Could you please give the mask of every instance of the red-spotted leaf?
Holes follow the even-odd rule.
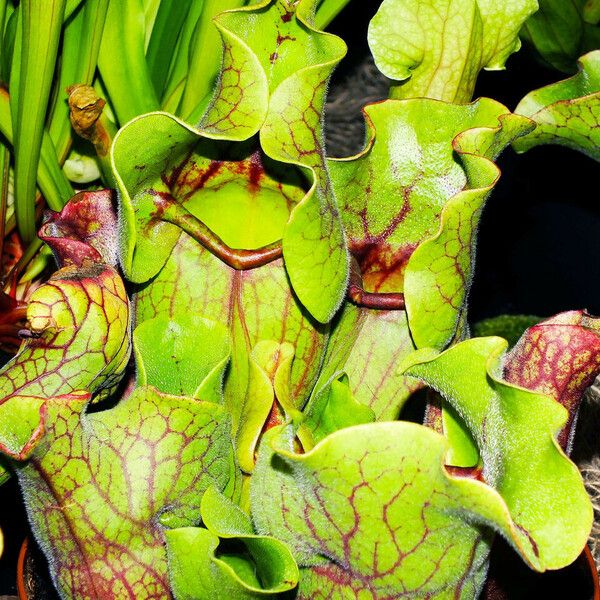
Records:
[[[576,468],[553,446],[571,474],[569,483],[557,477],[549,491],[561,496],[561,513],[553,514],[558,504],[514,505],[509,488],[495,489],[491,483],[451,474],[442,464],[449,445],[443,436],[423,426],[405,422],[387,422],[348,427],[326,437],[309,452],[301,455],[293,451],[291,428],[275,429],[264,440],[251,484],[252,515],[259,533],[277,536],[290,547],[301,569],[298,598],[360,597],[377,598],[477,597],[484,581],[493,531],[499,531],[510,540],[534,569],[560,568],[578,556],[591,523],[590,505],[581,482],[573,486]],[[549,537],[521,528],[527,518],[539,519]],[[531,454],[541,453],[546,460],[548,440],[533,436]],[[560,544],[551,535],[560,536]]]
[[[136,282],[147,282],[164,264],[183,230],[236,269],[254,268],[285,254],[287,271],[299,300],[319,322],[328,322],[344,297],[348,269],[344,237],[324,158],[321,121],[326,85],[333,68],[343,55],[346,46],[338,38],[316,31],[309,25],[312,3],[308,0],[295,6],[281,0],[224,13],[216,19],[226,47],[223,74],[210,107],[195,130],[167,114],[154,113],[132,121],[117,134],[112,150],[112,164],[121,193],[123,230],[121,254],[126,277]],[[276,167],[280,174],[261,179],[266,162],[255,145],[236,148],[227,143],[208,142],[207,138],[234,141],[246,140],[260,129],[260,142],[266,154],[278,161],[297,165],[310,180],[306,190],[295,169]],[[226,189],[232,200],[226,209],[210,207],[203,191]],[[262,34],[268,26],[273,32],[272,38]],[[230,226],[229,221],[243,223],[242,227]],[[243,194],[246,179],[250,194]],[[247,173],[233,171],[241,166]],[[288,196],[285,187],[294,188]]]
[[[235,435],[243,435],[247,443],[239,446],[245,469],[250,469],[253,461],[251,450],[273,406],[263,396],[258,404],[253,401],[253,386],[259,379],[250,357],[258,343],[291,344],[289,360],[289,383],[285,399],[277,389],[277,402],[297,408],[303,405],[315,382],[327,342],[328,326],[317,323],[307,312],[290,287],[281,252],[280,240],[292,207],[306,194],[299,174],[271,160],[255,148],[253,142],[233,144],[198,137],[192,146],[183,143],[169,154],[168,135],[192,135],[192,131],[168,115],[151,115],[128,124],[115,143],[114,159],[123,165],[123,212],[129,211],[135,223],[124,235],[124,245],[132,260],[125,258],[125,272],[135,280],[156,274],[136,295],[136,322],[142,324],[149,319],[159,318],[164,321],[183,322],[191,314],[220,323],[228,328],[231,342],[231,363],[225,387],[225,402],[231,412]],[[131,170],[131,145],[143,133],[164,146],[159,164],[138,165]],[[278,353],[276,363],[283,360],[283,353]],[[238,424],[243,424],[244,432],[238,432]]]
[[[116,213],[113,203],[113,193],[109,190],[102,190],[95,192],[81,192],[72,197],[60,213],[48,212],[47,217],[39,233],[40,237],[51,246],[61,264],[66,260],[79,265],[84,257],[95,258],[94,254],[84,247],[91,246],[99,254],[99,260],[105,264],[113,267],[117,265],[118,242],[118,229]],[[82,254],[81,258],[77,257],[78,251]]]
[[[270,96],[268,108],[260,133],[261,145],[269,156],[280,161],[297,165],[305,170],[311,182],[310,190],[293,211],[283,238],[283,249],[288,273],[293,287],[301,301],[316,319],[322,322],[328,322],[342,302],[348,277],[348,262],[344,238],[334,195],[330,185],[324,153],[322,125],[322,116],[328,80],[335,66],[344,56],[347,47],[340,38],[316,30],[313,25],[316,0],[302,0],[296,4],[283,0],[266,0],[246,9],[222,14],[218,20],[222,27],[238,36],[251,48],[263,71],[268,82]]]
[[[81,196],[74,203],[85,208],[80,215],[72,205],[49,219],[42,232],[64,266],[33,293],[28,309],[29,334],[20,352],[0,373],[0,450],[16,470],[35,537],[48,557],[53,582],[63,597],[81,599],[134,597],[139,598],[166,597],[170,594],[162,528],[197,525],[200,500],[205,488],[214,485],[232,495],[237,487],[237,474],[231,441],[230,418],[223,407],[215,403],[163,394],[151,387],[140,387],[109,409],[101,403],[90,409],[91,394],[105,395],[115,388],[129,359],[129,307],[122,281],[115,269],[102,262],[102,244],[109,236],[93,235],[109,224],[96,221],[102,210],[96,210]],[[205,353],[206,365],[196,363],[211,379],[211,356]],[[199,390],[214,387],[201,384]]]
[[[114,257],[111,238],[115,220],[110,211],[110,193],[99,192],[79,195],[58,214],[54,213],[40,231],[40,235],[51,247],[63,266],[31,295],[27,308],[28,329],[23,332],[26,339],[19,352],[0,372],[0,397],[6,399],[14,395],[26,395],[46,398],[70,393],[75,390],[109,393],[121,378],[130,354],[129,331],[129,304],[123,283],[115,268],[103,261]],[[76,206],[82,206],[81,216],[77,211]]]
[[[529,328],[516,345],[507,355],[504,364],[504,377],[509,382],[554,398],[568,410],[569,419],[557,438],[563,449],[569,449],[575,432],[574,425],[583,393],[593,382],[595,377],[600,370],[600,320],[594,318],[581,311],[563,313]]]
[[[365,108],[370,139],[365,150],[354,158],[330,161],[329,165],[351,252],[358,261],[362,280],[357,283],[359,303],[378,308],[406,306],[411,334],[417,347],[431,346],[442,348],[454,336],[465,305],[472,269],[477,226],[484,201],[499,177],[499,171],[491,160],[512,140],[533,127],[526,119],[512,115],[504,106],[486,98],[465,107],[430,100],[417,99],[405,101],[388,101]]]

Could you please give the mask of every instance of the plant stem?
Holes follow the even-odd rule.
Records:
[[[72,142],[69,119],[69,111],[66,100],[66,89],[76,84],[91,84],[95,73],[100,45],[108,8],[109,0],[87,0],[84,4],[65,27],[63,37],[60,77],[57,87],[57,98],[50,117],[49,133],[55,147],[59,163],[63,166]]]

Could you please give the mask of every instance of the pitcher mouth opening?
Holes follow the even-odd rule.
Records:
[[[231,267],[240,270],[255,268],[282,257],[283,233],[293,208],[306,195],[308,183],[300,171],[294,167],[278,163],[268,158],[260,149],[256,139],[245,142],[236,144],[204,140],[199,141],[184,159],[161,178],[169,192],[153,192],[155,210],[152,219],[169,222],[177,226]]]

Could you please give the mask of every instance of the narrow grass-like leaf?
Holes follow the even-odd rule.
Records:
[[[79,6],[81,4],[82,0],[66,0],[66,3],[64,13],[64,20],[66,21],[75,11]]]
[[[0,35],[3,35],[7,14],[7,8],[8,0],[0,0]],[[3,48],[0,47],[0,53],[3,53]]]
[[[18,10],[13,10],[10,15],[6,15],[6,25],[3,29],[2,46],[0,56],[0,78],[3,83],[8,83],[10,76],[17,28],[18,18]]]
[[[57,98],[52,110],[49,128],[50,136],[55,146],[59,162],[63,164],[72,141],[66,88],[75,84],[91,84],[96,67],[109,0],[88,0],[65,26],[61,56],[62,62],[59,82],[57,88]]]
[[[59,210],[73,193],[73,189],[58,164],[54,148],[48,134],[44,131],[42,141],[41,152],[37,176],[39,187],[49,207],[54,210]],[[12,146],[14,140],[9,96],[6,90],[0,89],[0,132]]]
[[[17,223],[21,237],[27,242],[35,238],[35,195],[38,165],[40,158],[44,124],[65,7],[65,0],[27,0],[22,3],[22,36],[19,87],[16,110],[17,116],[15,124],[15,203]]]
[[[189,52],[191,41],[202,13],[204,5],[204,0],[192,0],[187,17],[177,43],[173,57],[170,64],[167,81],[161,99],[161,106],[163,110],[170,112],[175,113],[181,99],[187,78],[189,59]]]
[[[325,29],[342,10],[349,4],[350,0],[323,0],[318,7],[315,16],[315,26],[319,29]]]
[[[138,115],[156,110],[159,105],[146,63],[145,54],[145,16],[141,0],[112,0],[109,7],[98,60],[98,64],[103,80],[111,99],[117,118],[121,125]]]
[[[8,148],[3,143],[0,149],[0,233],[0,272],[1,272],[3,257],[4,241],[6,230],[6,219],[8,203],[8,187],[9,177],[10,155]]]
[[[188,76],[179,110],[179,114],[185,117],[196,111],[197,107],[205,102],[210,96],[221,65],[221,49],[222,43],[217,29],[212,20],[214,16],[224,11],[240,7],[244,4],[243,0],[205,0],[201,16],[190,47]]]
[[[145,42],[144,46],[145,52],[147,52],[152,32],[154,28],[156,18],[161,4],[162,4],[163,0],[142,0],[142,4],[144,12],[145,32]]]
[[[161,96],[167,80],[170,63],[176,47],[180,33],[186,21],[193,0],[163,0],[160,4],[150,39],[146,56],[151,78],[157,95]]]

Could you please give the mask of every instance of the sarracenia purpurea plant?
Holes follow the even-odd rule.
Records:
[[[569,565],[582,553],[592,525],[592,507],[578,469],[568,457],[581,396],[600,369],[600,321],[581,310],[565,312],[530,326],[511,347],[501,336],[470,337],[467,310],[480,212],[501,174],[494,161],[509,144],[521,152],[543,142],[568,145],[598,158],[600,51],[586,53],[573,77],[529,94],[513,112],[490,98],[471,100],[480,69],[500,69],[519,45],[518,31],[538,7],[536,0],[384,0],[369,26],[369,44],[378,68],[392,80],[389,100],[365,107],[366,141],[360,154],[340,159],[328,158],[323,137],[323,111],[330,75],[346,53],[345,42],[322,29],[348,2],[336,0],[187,2],[24,0],[17,7],[5,2],[4,75],[10,83],[0,100],[0,126],[4,136],[3,207],[6,216],[11,156],[14,160],[14,218],[35,279],[50,249],[59,269],[30,288],[19,305],[22,345],[0,374],[0,447],[5,475],[17,477],[35,539],[47,557],[53,582],[62,598],[142,599],[331,598],[476,598],[484,586],[493,537],[502,535],[531,568],[540,572]],[[103,185],[75,194],[61,167],[70,149],[73,128],[89,140]],[[402,407],[425,387],[423,424],[402,420]],[[36,201],[50,207],[34,238]],[[80,38],[87,41],[81,53],[72,49]],[[11,301],[21,269],[13,272]]]

